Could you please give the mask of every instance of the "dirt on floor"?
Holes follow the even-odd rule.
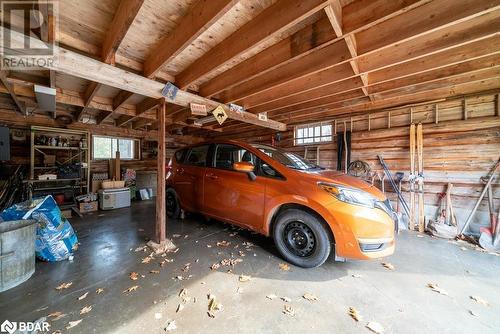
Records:
[[[133,208],[98,213],[71,220],[81,244],[72,262],[49,263],[37,262],[36,272],[30,280],[15,288],[0,294],[0,320],[21,321],[47,320],[51,325],[50,332],[75,333],[292,333],[303,331],[323,333],[498,333],[500,325],[500,258],[495,254],[481,252],[462,242],[441,240],[411,232],[403,232],[398,236],[396,253],[388,258],[370,261],[348,261],[344,263],[329,261],[319,268],[303,269],[285,263],[279,256],[271,239],[214,221],[207,222],[202,217],[190,216],[181,221],[168,221],[168,233],[179,250],[164,256],[153,256],[144,246],[154,229],[154,202],[134,203]]]

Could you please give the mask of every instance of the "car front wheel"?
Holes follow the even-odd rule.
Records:
[[[317,267],[323,264],[328,258],[331,252],[332,246],[332,238],[323,221],[314,215],[305,211],[298,209],[288,209],[279,215],[274,226],[273,235],[274,241],[283,258],[289,262],[300,267],[309,268]]]

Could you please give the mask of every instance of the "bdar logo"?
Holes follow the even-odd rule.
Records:
[[[7,332],[11,334],[12,334],[16,331],[17,327],[17,324],[14,322],[10,322],[9,320],[5,320],[0,326],[0,331],[3,332]]]

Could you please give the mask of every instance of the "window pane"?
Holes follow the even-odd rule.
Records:
[[[218,145],[216,149],[215,164],[215,168],[228,169],[233,169],[233,164],[236,162],[248,162],[255,165],[256,161],[256,156],[247,150],[237,146],[233,145]]]
[[[120,159],[133,159],[134,157],[134,144],[132,140],[126,139],[120,139],[119,142]]]
[[[303,138],[304,135],[303,130],[304,129],[298,129],[297,136],[297,138]]]
[[[331,135],[332,131],[332,125],[322,125],[322,134],[323,136],[330,135]]]
[[[332,124],[328,122],[323,123],[317,123],[306,125],[297,126],[295,132],[295,145],[296,145],[325,142],[331,141],[333,140],[332,133]]]
[[[206,159],[209,146],[207,145],[203,145],[201,146],[195,147],[190,150],[185,160],[185,163],[189,165],[198,166],[204,167],[206,164]]]
[[[111,138],[103,137],[98,137],[94,136],[93,139],[93,153],[94,159],[110,159],[111,157]]]

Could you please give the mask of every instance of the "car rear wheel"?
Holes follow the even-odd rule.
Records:
[[[300,267],[309,268],[317,267],[323,264],[328,258],[331,252],[332,246],[332,238],[323,221],[314,215],[305,211],[298,209],[288,209],[279,215],[274,226],[273,236],[275,244],[283,257],[289,262]]]
[[[180,207],[178,198],[176,193],[174,189],[170,188],[166,190],[166,198],[167,216],[170,218],[178,218],[180,214]]]

